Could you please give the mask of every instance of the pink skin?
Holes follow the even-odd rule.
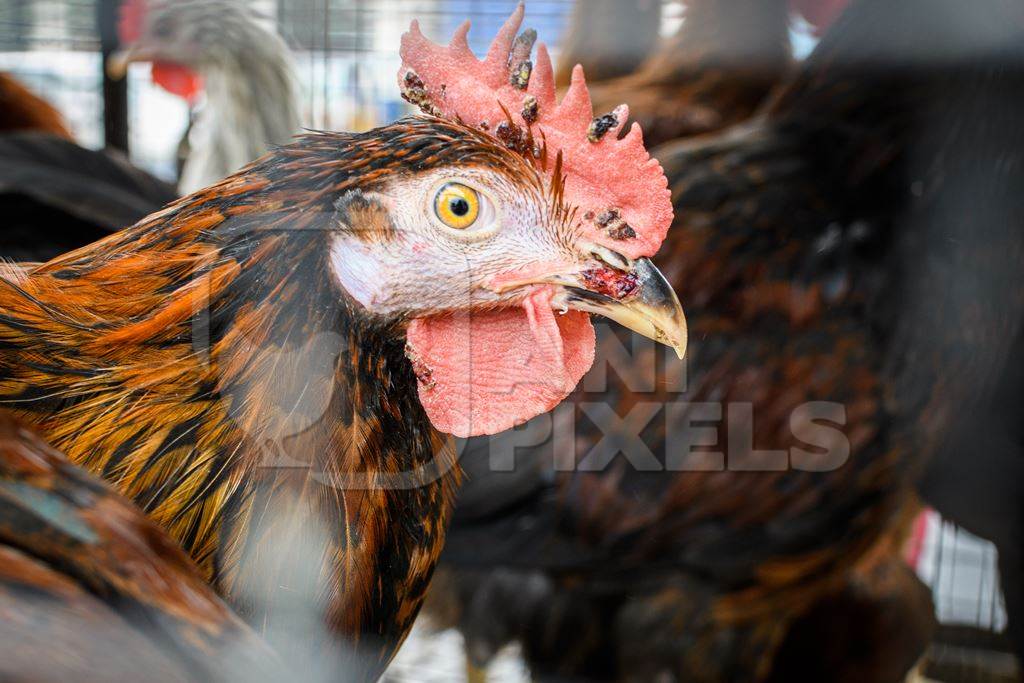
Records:
[[[414,320],[410,325],[407,338],[415,364],[424,370],[419,390],[420,399],[436,429],[462,437],[496,433],[513,427],[552,409],[570,393],[593,363],[595,350],[595,332],[587,314],[573,311],[557,316],[551,308],[552,287],[539,287],[518,307],[477,314],[467,314]]]
[[[496,275],[488,283],[488,288],[499,293],[524,284],[530,283],[556,275],[572,273],[581,269],[580,265],[564,262],[539,262],[530,266]]]

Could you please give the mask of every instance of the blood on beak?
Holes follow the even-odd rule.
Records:
[[[685,316],[678,298],[663,274],[646,258],[632,260],[601,247],[590,250],[594,260],[590,265],[582,268],[577,266],[565,271],[561,268],[502,278],[492,284],[492,290],[500,292],[536,285],[551,285],[556,288],[550,304],[555,310],[565,311],[571,309],[603,316],[620,324],[629,329],[673,348],[681,360],[684,356],[687,345],[687,328]]]
[[[684,357],[687,345],[687,328],[685,316],[678,298],[668,281],[649,259],[643,258],[631,262],[629,270],[623,271],[609,267],[601,270],[587,270],[570,275],[555,276],[550,283],[560,286],[551,302],[555,308],[579,310],[605,317],[616,322],[633,331],[673,348],[680,359]]]

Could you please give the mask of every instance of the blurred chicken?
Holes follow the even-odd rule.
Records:
[[[606,379],[600,361],[570,409],[499,437],[469,442],[467,476],[440,569],[452,591],[431,598],[464,633],[471,665],[478,672],[503,642],[520,639],[536,679],[728,681],[826,680],[899,680],[924,647],[932,619],[923,588],[900,564],[896,549],[914,510],[912,484],[928,457],[947,449],[963,469],[1019,454],[1020,433],[1011,417],[1023,394],[1013,362],[1021,349],[1024,293],[1024,29],[1019,2],[992,0],[968,5],[952,0],[861,0],[848,7],[807,62],[754,120],[719,135],[674,143],[658,151],[672,186],[677,220],[660,258],[668,277],[686,296],[692,339],[686,378],[673,377],[654,347],[607,334],[597,356],[613,359]],[[976,487],[948,492],[1012,530],[1021,506],[1014,466],[973,471]],[[861,637],[833,641],[832,631],[814,626],[837,604],[849,604]],[[1010,598],[1019,586],[1019,574],[1003,573]],[[1019,628],[1020,603],[1009,604],[1011,628]]]
[[[199,0],[148,3],[143,0],[131,0],[124,5],[121,32],[133,43],[111,59],[110,70],[122,76],[131,61],[152,60],[154,81],[194,103],[203,91],[207,97],[194,121],[179,188],[185,194],[220,179],[266,152],[274,144],[287,143],[298,129],[298,84],[288,47],[264,19],[241,0]],[[12,103],[0,120],[36,134],[0,139],[0,205],[8,219],[0,236],[0,257],[21,261],[43,261],[95,241],[142,218],[174,198],[173,188],[128,164],[116,150],[91,151],[73,144],[55,109],[4,76],[0,80],[0,102]],[[40,133],[58,134],[65,141]]]
[[[127,47],[112,57],[107,68],[114,75],[123,76],[131,62],[152,62],[153,80],[192,102],[204,96],[189,133],[189,150],[178,188],[185,195],[223,178],[268,151],[273,146],[289,142],[300,126],[297,77],[289,48],[271,25],[244,0],[128,0],[122,10],[121,36]]]
[[[568,87],[573,67],[577,64],[584,66],[589,83],[593,84],[633,73],[658,44],[661,21],[661,0],[582,0],[576,2],[561,47],[561,54],[556,72],[556,84],[560,87]]]
[[[12,681],[132,681],[141,679],[158,682],[281,680],[285,670],[256,635],[216,596],[181,549],[138,510],[99,481],[70,464],[29,429],[0,412],[0,678]]]
[[[670,140],[720,129],[748,118],[763,101],[768,92],[786,76],[792,66],[789,32],[789,0],[687,0],[684,23],[673,37],[659,43],[652,37],[646,38],[645,46],[657,46],[644,62],[620,78],[596,84],[593,89],[595,111],[609,111],[622,102],[629,102],[632,119],[641,123],[648,143],[655,145]],[[595,40],[594,34],[587,34],[584,40]]]
[[[100,239],[140,219],[176,197],[173,187],[132,166],[124,156],[115,150],[88,150],[67,139],[41,131],[0,134],[0,212],[4,217],[0,235],[0,258],[24,262],[42,262]]]

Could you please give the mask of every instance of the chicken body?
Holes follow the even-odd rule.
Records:
[[[633,73],[658,44],[661,24],[661,3],[656,0],[583,0],[575,3],[569,24],[561,47],[562,51],[555,77],[558,87],[569,87],[573,68],[578,64],[583,65],[590,83],[597,83]]]
[[[606,358],[632,358],[582,385],[575,412],[469,447],[477,456],[516,453],[514,472],[470,470],[442,562],[443,585],[457,586],[452,602],[473,663],[480,667],[503,642],[519,638],[536,677],[626,680],[813,680],[826,669],[830,680],[863,680],[864,671],[880,672],[878,680],[899,681],[927,643],[932,618],[919,581],[899,568],[898,544],[914,509],[913,484],[924,463],[938,454],[956,458],[981,486],[975,498],[951,480],[946,493],[989,521],[1001,517],[1008,538],[1017,518],[1012,469],[974,470],[970,464],[1011,458],[1020,442],[1004,411],[1021,395],[1020,374],[1012,369],[1024,315],[1022,306],[1024,141],[1015,122],[1024,112],[1019,5],[995,0],[980,8],[953,2],[854,2],[811,57],[757,118],[715,136],[679,141],[657,150],[673,188],[677,222],[660,258],[667,275],[687,295],[692,337],[686,381],[666,372],[655,349],[609,333],[600,344]],[[824,606],[848,601],[859,603],[844,657],[815,623]],[[839,432],[800,435],[801,412],[823,402],[841,410],[823,420]],[[555,448],[567,449],[577,464],[570,474]],[[1006,573],[1007,596],[1012,596],[1020,574]],[[994,460],[974,453],[1000,443]],[[889,627],[877,617],[894,609]]]
[[[10,74],[0,72],[0,133],[32,131],[44,132],[68,140],[72,139],[72,134],[60,113],[50,104],[33,93]]]
[[[0,210],[4,217],[0,239],[0,257],[17,262],[42,262],[91,243],[137,221],[175,198],[176,194],[173,187],[134,167],[118,151],[85,149],[72,141],[43,131],[36,130],[0,135]]]
[[[287,144],[298,131],[301,121],[299,106],[299,84],[290,49],[268,20],[241,0],[150,0],[146,2],[128,1],[131,6],[123,28],[136,35],[129,45],[112,57],[108,69],[123,76],[130,61],[152,61],[156,68],[164,67],[201,77],[204,96],[195,113],[187,138],[188,151],[181,172],[179,191],[186,195],[229,175],[268,151],[274,145]]]
[[[94,241],[138,220],[174,198],[174,189],[134,167],[117,150],[89,150],[77,145],[59,113],[54,107],[29,91],[8,74],[0,73],[0,212],[4,217],[0,239],[0,258],[21,262],[41,262]]]
[[[78,464],[107,479],[180,542],[212,584],[252,623],[274,622],[287,634],[281,613],[307,626],[322,619],[353,642],[358,652],[326,652],[356,679],[381,670],[414,618],[443,537],[453,479],[450,475],[407,490],[364,490],[381,477],[441,458],[441,471],[450,471],[442,444],[417,402],[415,380],[397,324],[356,315],[324,273],[332,203],[340,189],[357,181],[347,168],[363,150],[342,136],[315,137],[203,193],[178,202],[127,231],[39,267],[21,281],[4,281],[0,299],[3,323],[2,400]],[[388,163],[383,148],[371,162]]]

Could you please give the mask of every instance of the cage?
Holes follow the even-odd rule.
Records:
[[[519,0],[250,0],[254,6],[274,21],[294,52],[302,84],[303,120],[309,128],[364,130],[411,111],[398,96],[394,81],[399,61],[394,47],[414,16],[420,20],[426,34],[436,37],[449,35],[467,15],[474,18],[471,46],[478,54]],[[8,0],[0,6],[0,70],[11,72],[63,112],[82,145],[99,148],[110,141],[110,123],[104,111],[111,106],[111,94],[104,89],[102,33],[111,34],[115,3],[104,0]],[[1019,670],[1005,637],[1007,618],[999,585],[997,553],[994,546],[931,514],[927,519],[920,557],[915,568],[931,589],[941,627],[921,669],[926,677],[951,683],[1018,680]],[[144,67],[132,67],[127,84],[127,116],[118,123],[133,162],[168,180],[176,178],[176,148],[189,123],[189,104],[153,85]],[[451,680],[463,672],[458,634],[447,632],[434,637],[415,632],[384,679],[392,681],[413,680],[409,671],[418,671],[416,680]],[[551,41],[564,33],[574,0],[530,0],[530,23]],[[526,681],[529,675],[511,648],[489,671],[493,681]],[[663,1],[663,32],[672,33],[683,19],[680,1]],[[797,55],[808,54],[814,41],[799,25],[793,35]],[[557,60],[557,41],[551,47]]]

